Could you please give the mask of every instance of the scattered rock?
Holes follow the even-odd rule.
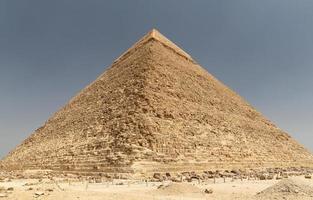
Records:
[[[168,186],[169,185],[164,185],[162,184],[158,186],[157,189],[160,189]]]
[[[262,175],[259,176],[259,179],[262,180],[266,180],[266,176],[262,174]]]
[[[22,186],[28,186],[37,185],[35,183],[26,183]]]
[[[44,195],[45,193],[41,191],[37,191],[36,193],[35,191],[34,197],[37,198]]]
[[[203,191],[207,194],[212,194],[213,193],[213,189],[206,189]]]
[[[0,193],[0,198],[5,198],[9,196],[5,193]]]
[[[271,174],[267,176],[267,180],[273,180],[274,179],[274,175]]]
[[[178,177],[173,177],[172,176],[171,181],[176,182],[182,182],[182,178]]]
[[[240,175],[240,171],[236,170],[231,170],[231,174],[232,173],[236,175]]]
[[[7,187],[7,191],[13,191],[15,189],[13,187],[9,187],[8,189]]]
[[[309,174],[308,174],[306,175],[305,176],[306,179],[311,179],[313,177]]]
[[[154,178],[158,180],[159,180],[163,179],[161,178],[161,174],[159,173],[154,173],[153,175],[153,179]]]
[[[100,178],[96,178],[95,181],[95,183],[102,183],[102,179]]]

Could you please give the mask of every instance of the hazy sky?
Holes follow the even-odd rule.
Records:
[[[5,155],[40,126],[56,111],[81,89],[96,78],[101,73],[125,50],[153,27],[157,29],[188,52],[196,60],[211,73],[241,95],[266,116],[312,151],[313,149],[313,5],[312,0],[186,0],[110,0],[0,0],[0,157]]]

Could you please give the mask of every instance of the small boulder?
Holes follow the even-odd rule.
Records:
[[[45,191],[49,192],[53,192],[55,190],[51,188],[47,188]]]
[[[289,177],[288,174],[285,173],[281,176],[285,179],[287,179]]]
[[[102,179],[100,178],[96,178],[95,181],[95,183],[102,183]]]
[[[162,184],[158,186],[157,189],[162,189],[168,187],[170,185]]]
[[[35,191],[34,197],[37,198],[44,195],[45,193],[41,191],[37,191],[36,193]]]
[[[262,175],[259,176],[259,179],[262,180],[266,180],[266,176],[262,174]]]
[[[213,193],[213,189],[206,189],[205,188],[204,193],[208,194],[212,194]]]
[[[273,180],[274,179],[274,175],[271,174],[267,176],[267,180]]]
[[[182,178],[178,177],[172,177],[171,180],[173,182],[182,182]]]
[[[159,180],[163,179],[161,178],[161,174],[159,173],[154,173],[153,175],[153,179],[154,178],[158,180]]]
[[[239,175],[240,173],[240,171],[234,169],[230,171],[232,174]]]

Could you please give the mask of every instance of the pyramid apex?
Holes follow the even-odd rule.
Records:
[[[156,28],[152,28],[151,33],[152,31],[159,32]]]
[[[144,44],[151,40],[154,40],[159,42],[173,50],[176,53],[188,60],[194,63],[196,63],[195,62],[190,55],[183,50],[171,41],[157,30],[158,29],[153,28],[137,42],[130,48],[113,62],[115,63],[123,59],[132,52],[139,48]]]
[[[156,29],[154,28],[152,29],[144,36],[138,41],[140,41],[144,39],[147,40],[151,39],[151,38],[162,42],[164,40],[170,40],[167,38]]]
[[[156,29],[154,28],[150,30],[147,35],[149,36],[147,37],[154,38],[158,38],[158,35],[163,35]]]

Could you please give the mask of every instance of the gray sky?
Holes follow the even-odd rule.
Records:
[[[156,1],[142,0],[52,0],[0,0],[0,157],[5,155],[40,126],[56,111],[81,89],[96,78],[101,73],[124,51],[148,31],[154,27],[184,49],[212,74],[236,91],[266,116],[312,151],[313,149],[313,37],[313,0],[263,0],[259,1],[243,0],[160,0]]]

